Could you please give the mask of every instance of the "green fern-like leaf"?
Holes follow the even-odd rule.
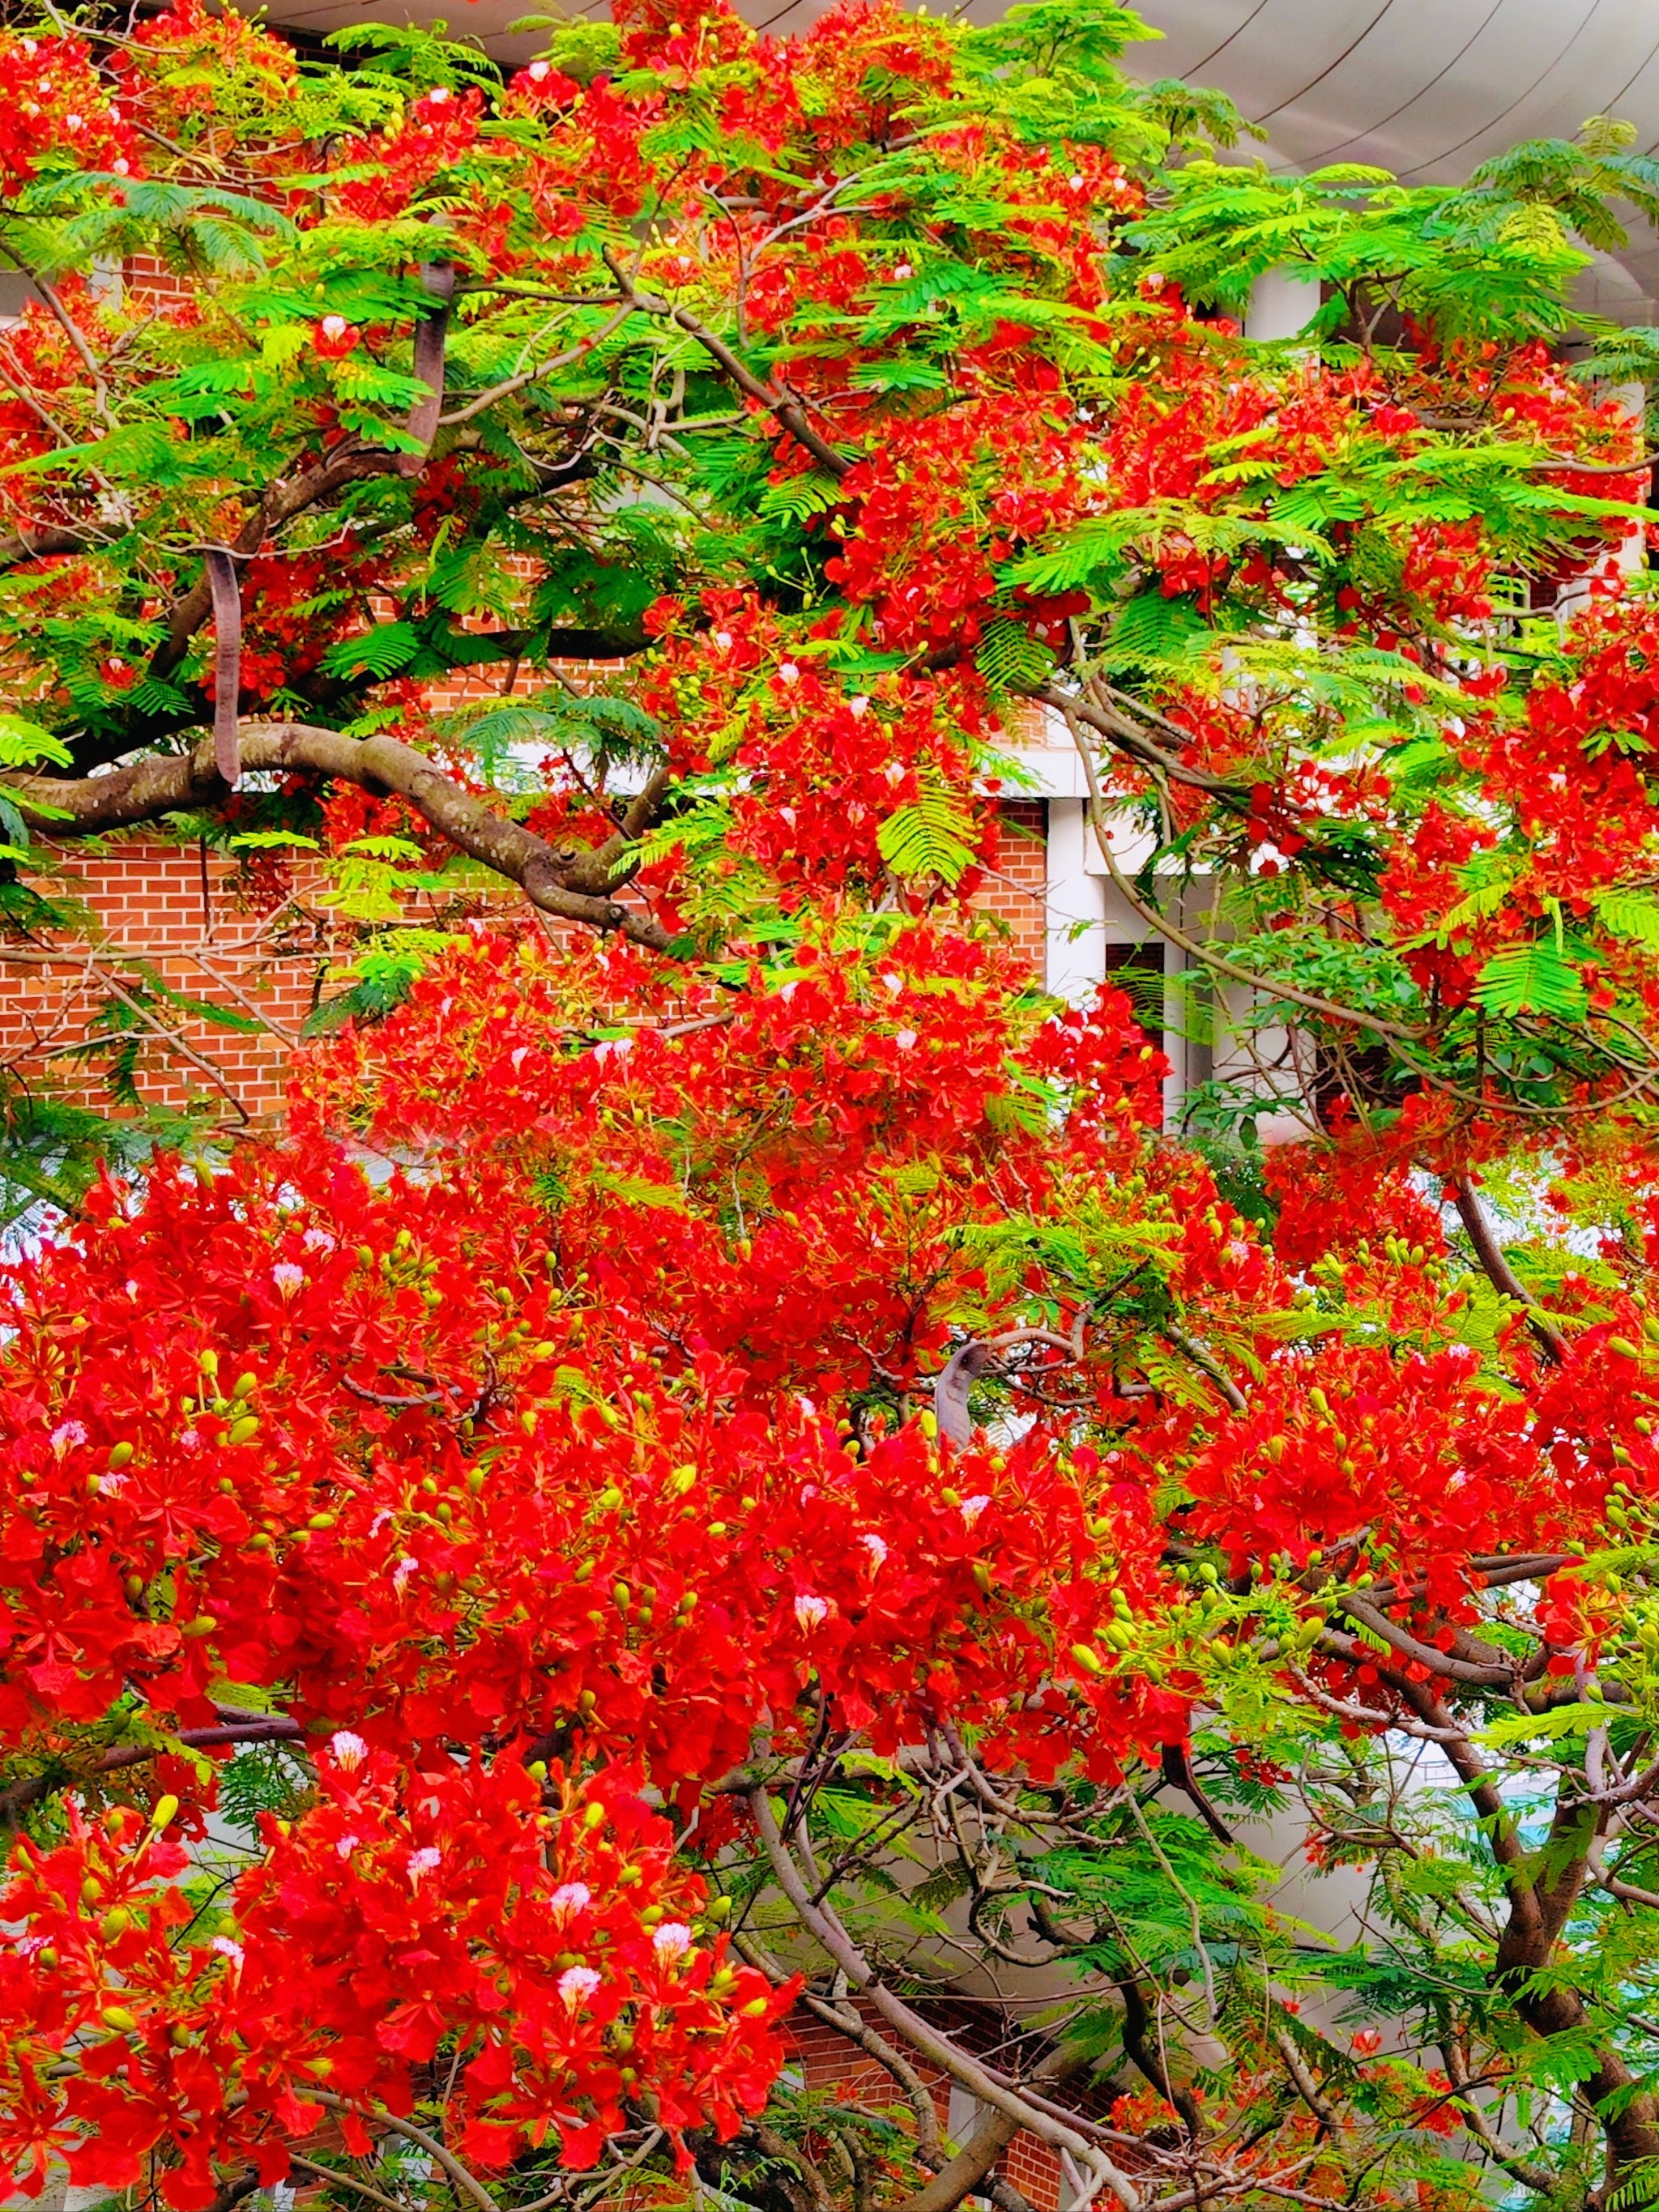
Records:
[[[1042,684],[1054,666],[1055,657],[1050,647],[1035,636],[1024,623],[1009,619],[997,619],[988,623],[975,653],[977,670],[994,694],[1031,690]]]
[[[1659,950],[1659,898],[1650,892],[1637,890],[1614,890],[1603,894],[1595,905],[1598,919],[1612,935]]]
[[[382,625],[364,635],[341,640],[330,647],[323,657],[322,666],[327,674],[348,677],[367,672],[378,678],[390,676],[406,665],[419,652],[422,641],[412,625],[398,620]]]
[[[222,1770],[218,1784],[220,1811],[232,1826],[250,1832],[255,1829],[260,1814],[268,1812],[290,1817],[303,1803],[310,1786],[310,1777],[303,1763],[283,1745],[274,1743],[240,1753]]]
[[[935,877],[949,887],[955,884],[976,858],[970,819],[951,794],[940,790],[926,793],[918,801],[900,808],[879,827],[877,846],[885,864],[900,878]]]
[[[1546,938],[1504,949],[1486,962],[1474,987],[1476,999],[1489,1012],[1508,1015],[1532,1012],[1571,1020],[1583,1016],[1588,1004],[1584,987],[1577,971],[1553,939]]]
[[[842,495],[837,480],[824,471],[817,471],[792,478],[769,488],[759,502],[759,513],[769,517],[782,515],[799,520],[831,508]]]

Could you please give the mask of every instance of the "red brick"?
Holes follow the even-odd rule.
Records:
[[[110,975],[131,978],[134,961],[148,961],[167,988],[191,998],[237,1006],[239,1001],[191,956],[204,958],[281,1029],[295,1034],[311,1011],[320,961],[349,957],[336,942],[325,910],[306,908],[303,927],[285,943],[271,941],[264,925],[240,904],[240,872],[234,860],[216,852],[204,858],[198,848],[132,842],[102,854],[64,854],[61,871],[40,886],[88,906],[107,946],[103,965]],[[66,939],[60,963],[29,964],[0,956],[0,1063],[31,1085],[66,1085],[70,1096],[101,1107],[108,1103],[101,1078],[95,1071],[76,1073],[59,1048],[85,1039],[109,986],[85,970],[84,952]],[[141,1049],[137,1082],[147,1100],[177,1109],[206,1096],[228,1109],[220,1091],[178,1047],[186,1045],[216,1066],[242,1112],[253,1121],[273,1115],[282,1103],[289,1047],[273,1030],[252,1037],[162,1008],[173,1042],[151,1036]],[[1045,810],[1041,802],[1006,802],[1000,858],[978,902],[1006,929],[1011,944],[1040,973],[1044,947]],[[317,889],[318,868],[302,860],[294,865],[295,891],[302,902]],[[499,903],[504,915],[524,912],[518,892],[504,884]],[[475,697],[499,687],[469,678],[461,687]]]

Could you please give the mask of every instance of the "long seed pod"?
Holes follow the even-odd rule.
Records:
[[[961,1347],[936,1378],[934,1387],[934,1408],[940,1433],[960,1449],[972,1443],[975,1429],[969,1402],[972,1385],[995,1360],[994,1347],[976,1340]]]
[[[455,269],[447,263],[421,264],[419,274],[427,291],[438,304],[435,312],[425,316],[416,326],[414,342],[414,375],[427,386],[427,393],[412,406],[406,426],[410,434],[420,441],[421,451],[400,453],[397,463],[398,473],[410,479],[419,476],[426,465],[437,429],[445,392],[447,337],[456,280]]]
[[[218,775],[233,789],[240,781],[240,769],[238,720],[242,616],[240,585],[234,559],[228,551],[215,547],[205,556],[216,627],[214,753]]]

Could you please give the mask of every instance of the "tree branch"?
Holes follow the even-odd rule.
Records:
[[[470,2197],[481,2212],[499,2212],[499,2206],[475,2175],[434,2136],[409,2119],[400,2118],[380,2105],[361,2106],[308,2082],[296,2087],[296,2094],[338,2113],[355,2113],[404,2137],[422,2149],[446,2172],[463,2194]]]
[[[1566,1344],[1552,1321],[1517,1279],[1497,1238],[1471,1180],[1467,1175],[1459,1176],[1454,1185],[1455,1206],[1480,1264],[1495,1288],[1525,1308],[1528,1322],[1546,1357],[1554,1364],[1559,1364],[1565,1355]]]
[[[750,1793],[750,1802],[775,1875],[803,1924],[855,1987],[866,1992],[873,2007],[915,2048],[972,2094],[1055,2148],[1068,2150],[1098,2182],[1110,2188],[1127,2212],[1140,2212],[1142,2200],[1128,2178],[1102,2148],[1076,2127],[1022,2094],[1015,2084],[975,2061],[930,2025],[883,1984],[827,1905],[814,1902],[780,1832],[764,1787]]]
[[[1078,726],[1082,714],[1078,702],[1062,697],[1056,700],[1072,732],[1089,786],[1092,828],[1097,846],[1112,881],[1133,908],[1161,937],[1198,960],[1204,967],[1237,983],[1303,1008],[1340,1025],[1413,1044],[1423,1034],[1358,1008],[1349,1008],[1290,984],[1249,972],[1189,936],[1139,895],[1121,872],[1104,826],[1105,806],[1094,761]]]
[[[659,925],[610,896],[570,888],[586,855],[568,856],[465,791],[417,750],[383,734],[357,740],[325,727],[298,723],[245,724],[240,735],[243,770],[312,773],[400,795],[457,848],[520,886],[538,911],[605,933],[617,933],[651,950],[665,951],[671,940]],[[210,738],[184,755],[149,756],[108,774],[74,781],[29,775],[0,779],[0,787],[21,805],[42,811],[52,838],[91,835],[158,820],[171,813],[217,803],[227,794]]]
[[[13,1784],[0,1794],[0,1824],[13,1825],[22,1812],[58,1790],[70,1789],[84,1778],[100,1778],[151,1761],[167,1747],[164,1743],[122,1747],[107,1753],[83,1774],[46,1771]],[[304,1740],[301,1725],[285,1716],[250,1716],[182,1733],[173,1740],[192,1749]]]
[[[668,319],[691,336],[717,363],[732,384],[763,407],[837,480],[845,477],[855,464],[838,452],[813,427],[799,396],[787,389],[781,393],[753,373],[725,341],[689,311],[662,297],[638,291],[608,250],[604,257],[617,282],[621,297],[632,307]]]
[[[1006,2148],[1019,2130],[1019,2122],[1006,2112],[994,2109],[981,2114],[964,2147],[923,2186],[902,2201],[895,2212],[952,2212],[963,2198],[978,2191]]]

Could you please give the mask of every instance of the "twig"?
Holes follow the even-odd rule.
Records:
[[[443,2143],[424,2129],[377,2106],[371,2113],[376,2123],[404,2137],[430,2155],[478,2208],[478,2212],[500,2212],[499,2207],[475,2175],[450,2152]],[[335,2112],[368,2117],[363,2107],[308,2082],[301,2087],[296,2085],[296,2094]]]
[[[408,2212],[408,2207],[354,2175],[327,2167],[291,2149],[289,2154],[290,2163],[331,2185],[343,2185],[353,2190],[386,2209],[386,2212]]]
[[[1546,1356],[1554,1364],[1561,1364],[1567,1346],[1553,1321],[1520,1283],[1498,1243],[1472,1182],[1466,1174],[1457,1177],[1455,1186],[1456,1208],[1483,1270],[1498,1291],[1522,1305],[1528,1322]]]
[[[462,426],[503,399],[592,352],[603,341],[638,311],[636,301],[626,301],[599,331],[573,347],[492,386],[455,410],[437,416],[435,427],[447,428]]]
[[[755,374],[728,344],[688,310],[657,295],[639,292],[607,247],[603,255],[617,283],[620,295],[631,307],[669,319],[700,343],[740,390],[761,404],[837,480],[846,476],[854,464],[825,441],[811,424],[799,396],[787,390],[781,393]]]
[[[857,1988],[867,1992],[872,2003],[915,2048],[981,2100],[1014,2118],[1055,2148],[1071,2151],[1110,2189],[1127,2212],[1141,2212],[1142,2199],[1129,2179],[1103,2149],[1080,2131],[1077,2116],[1059,2117],[1045,2100],[1037,2103],[1002,2075],[966,2055],[948,2038],[941,2035],[881,1982],[828,1905],[815,1903],[779,1831],[763,1786],[750,1793],[750,1803],[775,1877],[804,1925]]]

